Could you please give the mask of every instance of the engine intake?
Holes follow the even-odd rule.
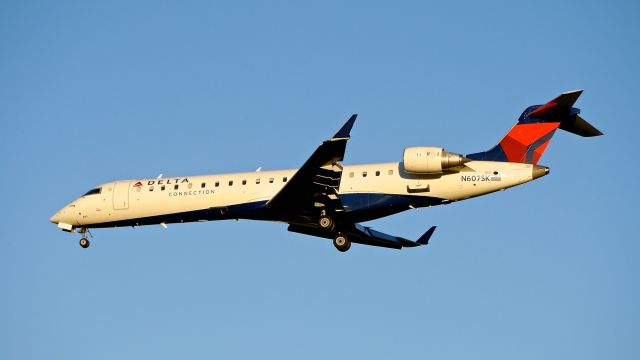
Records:
[[[404,170],[410,173],[425,174],[433,174],[442,173],[444,169],[447,169],[463,165],[471,160],[459,154],[445,151],[443,148],[435,147],[411,147],[405,149],[403,154]]]

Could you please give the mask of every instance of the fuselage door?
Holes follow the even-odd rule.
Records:
[[[113,199],[113,206],[114,210],[128,209],[129,205],[129,189],[132,182],[118,182],[114,184]]]

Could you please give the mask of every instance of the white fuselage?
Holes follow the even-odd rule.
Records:
[[[280,221],[288,220],[270,216],[264,205],[294,176],[296,169],[275,171],[266,171],[212,175],[117,181],[103,184],[88,194],[75,200],[56,213],[50,220],[63,229],[142,225],[238,218]],[[535,174],[535,166],[530,164],[502,162],[470,161],[460,171],[430,175],[411,174],[404,171],[402,162],[359,165],[343,165],[338,195],[344,206],[344,214],[353,216],[355,221],[370,220],[412,208],[444,204],[486,194],[528,182],[540,176]]]

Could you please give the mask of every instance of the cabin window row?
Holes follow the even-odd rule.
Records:
[[[366,171],[362,171],[361,175],[362,177],[366,177],[368,176],[368,172]],[[381,175],[381,171],[378,170],[374,172],[375,176],[379,176]],[[391,169],[387,171],[387,175],[389,175],[389,176],[393,175],[393,170]],[[354,178],[355,176],[355,172],[350,172],[349,175],[350,178]]]
[[[205,188],[208,184],[205,182],[200,183],[200,188]],[[214,187],[220,187],[220,181],[215,181],[214,183]],[[228,186],[233,186],[234,184],[234,180],[229,180],[228,182]],[[166,189],[166,185],[161,185],[160,187],[160,191],[164,191]],[[262,179],[258,178],[256,179],[255,180],[255,184],[260,184]],[[241,180],[242,185],[247,185],[248,181],[245,179]],[[275,182],[275,178],[269,178],[268,181],[269,183],[273,183]],[[288,181],[288,177],[283,177],[281,182],[286,182]],[[192,189],[193,184],[191,183],[187,184],[188,189]],[[179,190],[179,186],[180,185],[176,184],[174,186],[174,190]],[[154,186],[152,185],[150,186],[149,187],[149,191],[154,191]]]

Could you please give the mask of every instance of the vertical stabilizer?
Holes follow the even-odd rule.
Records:
[[[523,112],[518,121],[496,146],[487,151],[467,155],[466,157],[475,160],[514,162],[537,164],[553,136],[557,128],[585,137],[600,136],[601,132],[579,116],[580,109],[572,107],[583,91],[577,90],[562,94],[545,104],[530,106]]]

